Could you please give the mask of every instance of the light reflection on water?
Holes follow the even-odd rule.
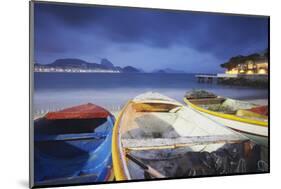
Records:
[[[268,93],[267,89],[254,89],[242,87],[233,87],[214,84],[198,84],[193,74],[187,74],[151,74],[149,75],[145,74],[133,75],[135,74],[126,75],[118,74],[114,75],[110,74],[81,75],[77,74],[53,74],[47,73],[40,75],[42,73],[35,73],[35,86],[33,102],[34,106],[33,112],[35,116],[42,114],[48,111],[53,111],[72,106],[87,103],[93,103],[102,106],[107,109],[114,112],[118,111],[128,100],[133,98],[141,93],[150,91],[162,93],[183,103],[183,97],[186,91],[197,88],[205,89],[213,92],[219,95],[239,99],[256,99],[267,98]]]

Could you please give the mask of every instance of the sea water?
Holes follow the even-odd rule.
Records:
[[[257,99],[268,98],[268,89],[257,89],[248,87],[234,86],[219,85],[215,83],[198,83],[195,74],[186,74],[142,73],[34,73],[34,77],[33,106],[33,111],[35,116],[45,113],[48,111],[54,111],[80,104],[93,103],[101,106],[111,111],[116,112],[129,100],[142,93],[150,91],[158,92],[175,99],[183,103],[183,98],[186,92],[193,89],[202,89],[211,91],[218,95],[239,99]]]

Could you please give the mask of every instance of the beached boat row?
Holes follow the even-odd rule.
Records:
[[[111,181],[114,177],[116,181],[164,178],[177,178],[212,175],[221,175],[252,172],[268,172],[267,146],[267,114],[264,107],[246,105],[238,107],[237,103],[227,108],[225,104],[229,104],[225,98],[214,96],[199,95],[194,92],[185,96],[186,106],[173,99],[157,93],[148,93],[142,94],[129,101],[123,108],[116,120],[112,114],[106,110],[93,104],[88,104],[75,107],[56,112],[51,112],[39,119],[35,120],[35,184],[40,185],[50,184],[52,185]],[[264,139],[250,137],[254,134]],[[223,110],[213,108],[223,106]]]

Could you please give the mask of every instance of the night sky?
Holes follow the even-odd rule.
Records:
[[[125,66],[130,65],[147,71],[151,71],[156,69],[171,68],[187,72],[215,72],[222,71],[219,65],[227,61],[230,57],[238,55],[245,55],[266,49],[268,44],[268,20],[264,17],[256,17],[203,13],[171,11],[129,8],[95,7],[91,7],[67,5],[59,5],[40,3],[35,3],[35,61],[42,64],[48,64],[59,58],[78,58],[90,62],[100,62],[100,58],[106,58],[112,62],[115,66]]]

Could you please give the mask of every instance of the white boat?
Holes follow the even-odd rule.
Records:
[[[263,157],[260,148],[246,137],[232,130],[213,121],[194,110],[181,104],[174,100],[158,93],[145,93],[131,100],[126,104],[116,120],[113,131],[112,152],[115,178],[117,181],[162,178],[177,178],[210,175],[223,175],[236,173],[255,172],[268,172],[267,159]],[[254,165],[252,167],[247,165]]]

